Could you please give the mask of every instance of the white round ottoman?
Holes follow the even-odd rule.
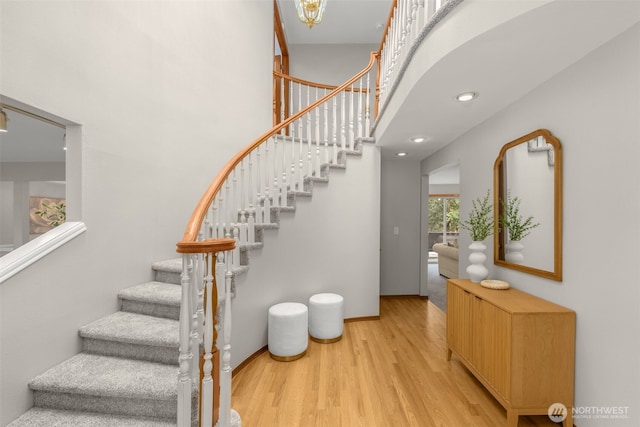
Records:
[[[344,323],[344,313],[343,298],[341,295],[330,293],[319,293],[311,296],[309,300],[309,333],[313,341],[324,343],[330,343],[338,341],[342,338]]]
[[[300,303],[286,302],[274,305],[269,308],[268,317],[268,349],[271,357],[276,360],[281,361],[292,361],[301,358],[306,353],[308,342],[308,333],[307,329],[308,321],[308,310],[306,305]]]

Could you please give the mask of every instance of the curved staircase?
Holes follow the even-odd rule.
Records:
[[[56,427],[61,426],[127,427],[176,426],[178,395],[176,377],[178,372],[182,258],[156,262],[152,266],[154,280],[124,289],[117,294],[121,310],[79,328],[79,335],[82,341],[82,352],[39,375],[28,384],[34,395],[34,407],[9,425],[9,427]],[[280,215],[295,213],[297,198],[312,198],[314,184],[328,184],[330,170],[345,170],[348,156],[361,156],[361,142],[374,142],[368,138],[357,139],[354,150],[342,150],[338,152],[338,163],[321,165],[321,176],[305,178],[303,190],[287,192],[287,206],[270,207],[270,222],[256,225],[255,242],[239,245],[240,265],[232,270],[233,278],[248,271],[251,251],[262,249],[265,234],[280,227]],[[197,408],[198,390],[194,387],[192,408]],[[197,419],[195,412],[191,419]]]

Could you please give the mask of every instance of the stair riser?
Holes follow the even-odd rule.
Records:
[[[178,348],[163,347],[133,344],[101,340],[97,339],[83,338],[82,348],[84,352],[94,354],[154,362],[166,364],[177,365],[179,356]]]
[[[179,320],[180,308],[179,306],[173,306],[157,304],[146,302],[122,299],[121,300],[121,310],[127,312],[135,313],[175,320]]]
[[[156,400],[133,398],[127,398],[103,396],[94,396],[78,394],[49,392],[45,391],[34,391],[34,406],[38,407],[54,409],[62,409],[131,416],[144,417],[151,417],[175,420],[177,416],[177,398],[170,400]]]
[[[154,270],[154,281],[163,282],[180,285],[180,278],[181,272],[172,272],[166,271]]]

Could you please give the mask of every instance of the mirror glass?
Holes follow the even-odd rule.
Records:
[[[562,155],[560,142],[548,130],[540,129],[508,143],[503,146],[494,165],[494,216],[496,220],[494,236],[494,264],[559,281],[562,280]]]

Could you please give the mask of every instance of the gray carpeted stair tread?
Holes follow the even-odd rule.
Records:
[[[179,322],[175,320],[119,311],[113,314],[97,320],[80,328],[79,333],[81,337],[95,339],[113,341],[124,343],[139,344],[162,347],[178,348],[179,344]]]
[[[121,310],[123,311],[164,318],[178,320],[181,300],[181,287],[175,284],[162,282],[153,281],[137,285],[120,291],[118,295],[121,303]]]
[[[176,258],[162,261],[154,262],[152,265],[153,270],[162,271],[177,273],[180,273],[182,270],[182,258]]]
[[[177,375],[178,371],[175,366],[149,362],[80,353],[52,368],[30,381],[29,385],[32,390],[72,394],[76,395],[81,394],[102,397],[111,397],[168,401],[174,402],[177,398]]]
[[[120,291],[117,297],[137,301],[151,302],[159,304],[180,306],[181,297],[181,288],[177,285],[164,282],[152,281],[133,286]]]
[[[175,427],[177,423],[166,420],[159,419],[130,417],[115,415],[42,408],[33,408],[11,423],[6,427],[69,427],[73,426],[82,427]]]

